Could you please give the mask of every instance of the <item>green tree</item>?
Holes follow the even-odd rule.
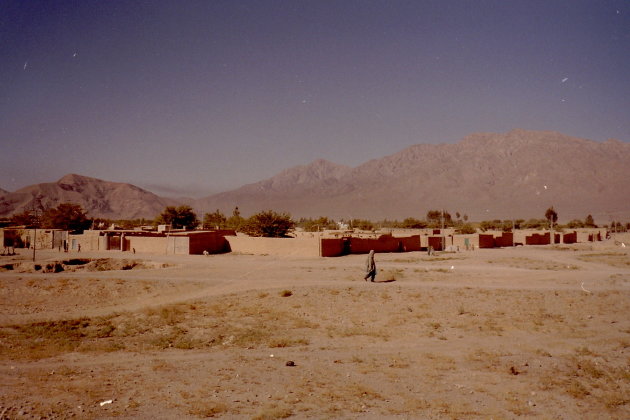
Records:
[[[476,233],[476,229],[469,223],[464,223],[459,230],[459,233],[464,234],[472,234]]]
[[[578,219],[573,219],[567,223],[566,227],[570,229],[582,228],[585,227],[585,223],[582,221]]]
[[[183,205],[178,207],[172,206],[167,206],[163,212],[157,217],[156,222],[158,224],[169,225],[174,229],[194,229],[200,224],[196,214],[190,206]]]
[[[378,221],[377,220],[376,225],[382,228],[392,228],[399,227],[401,223],[396,220],[383,219],[383,220]]]
[[[401,227],[409,229],[421,229],[425,228],[429,225],[426,221],[413,218],[409,217],[409,218],[404,219],[401,225]]]
[[[438,210],[429,210],[426,216],[426,220],[431,227],[441,226],[442,215],[442,211]]]
[[[250,236],[263,237],[286,237],[289,231],[295,227],[295,223],[287,212],[281,214],[271,210],[268,210],[255,214],[248,219],[242,227],[242,231]]]
[[[487,220],[480,222],[480,228],[482,231],[493,230],[502,230],[503,228],[503,223],[500,219],[496,219],[491,221]]]
[[[308,232],[316,232],[322,230],[332,230],[337,229],[337,224],[332,220],[327,217],[320,217],[316,219],[307,218],[309,219],[301,219],[298,224],[301,227]]]
[[[364,219],[352,219],[350,222],[350,226],[357,229],[361,230],[370,231],[374,230],[375,226],[374,225],[370,220]]]
[[[547,209],[545,213],[545,217],[549,222],[550,227],[552,227],[556,223],[558,219],[558,215],[556,211],[554,209],[552,205],[551,207]]]
[[[44,211],[41,221],[43,227],[48,228],[59,229],[76,232],[82,231],[89,228],[93,222],[87,218],[86,214],[80,205],[69,203],[61,203],[55,208],[51,208]]]
[[[216,228],[221,229],[225,228],[227,223],[227,219],[225,215],[218,209],[213,213],[207,213],[204,215],[203,226],[204,229],[214,229]]]
[[[597,227],[597,226],[594,221],[593,217],[590,213],[586,218],[584,223],[585,227],[593,227],[593,228]]]
[[[232,216],[229,217],[226,222],[227,227],[231,229],[238,230],[244,225],[245,221],[245,220],[241,215],[239,208],[236,206],[233,211]]]
[[[504,220],[501,225],[501,230],[504,232],[512,232],[513,228],[514,226],[515,228],[515,223],[511,220]]]
[[[114,224],[124,229],[132,229],[140,227],[154,224],[154,220],[150,220],[142,218],[137,219],[123,219],[111,220],[109,225]],[[100,221],[98,224],[94,224],[100,226]]]
[[[449,227],[454,225],[452,217],[448,211],[442,210],[428,210],[426,217],[429,227],[436,228],[441,228],[442,226]]]
[[[14,226],[24,226],[27,228],[31,228],[38,227],[39,225],[38,221],[35,215],[32,211],[28,210],[24,210],[23,212],[19,213],[13,215],[10,220],[10,224]]]
[[[543,219],[530,219],[521,223],[521,228],[526,229],[542,229],[545,225],[547,220]]]

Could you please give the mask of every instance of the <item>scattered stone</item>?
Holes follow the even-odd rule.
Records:
[[[287,361],[285,365],[288,366],[292,367],[297,365],[295,363],[294,361]]]

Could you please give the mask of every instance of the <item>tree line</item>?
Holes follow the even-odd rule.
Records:
[[[494,230],[509,231],[516,229],[541,229],[552,228],[557,229],[594,228],[598,227],[591,214],[587,215],[584,220],[574,219],[563,225],[557,225],[558,215],[553,206],[546,210],[544,218],[521,219],[487,220],[476,223],[469,222],[467,215],[456,212],[452,216],[448,210],[429,210],[424,219],[410,217],[403,220],[383,220],[375,222],[365,219],[341,219],[339,223],[325,216],[314,218],[304,218],[294,221],[289,213],[281,213],[271,210],[261,211],[247,218],[242,216],[238,207],[234,209],[231,215],[227,216],[219,210],[204,215],[201,221],[191,206],[168,206],[154,219],[114,220],[88,217],[80,205],[69,203],[61,203],[57,207],[45,209],[34,207],[12,216],[6,225],[21,226],[29,228],[51,228],[78,232],[88,229],[105,229],[113,225],[126,229],[149,225],[167,225],[173,229],[229,229],[245,233],[251,236],[284,237],[297,227],[308,232],[339,229],[341,227],[371,231],[381,228],[433,229],[444,228],[452,228],[463,234],[475,233],[478,229],[482,231]],[[630,230],[630,223],[612,222],[604,227],[623,232]]]

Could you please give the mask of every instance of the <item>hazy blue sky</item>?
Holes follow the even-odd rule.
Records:
[[[265,179],[284,169],[320,158],[351,166],[400,151],[411,144],[453,142],[472,132],[503,132],[514,128],[556,130],[569,135],[601,141],[612,138],[630,142],[630,0],[422,1],[317,0],[257,1],[155,1],[42,1],[0,0],[0,187],[12,191],[33,183],[54,181],[70,172],[108,180],[132,183],[161,194],[201,196]]]

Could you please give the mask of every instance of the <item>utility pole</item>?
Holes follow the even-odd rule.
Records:
[[[37,231],[37,227],[35,224],[34,229],[33,247],[33,255],[32,259],[34,263],[36,256],[36,243]]]
[[[553,214],[550,219],[550,242],[551,244],[555,244],[555,237],[553,227]],[[552,207],[553,209],[553,206]]]
[[[441,250],[444,251],[446,247],[445,244],[445,237],[444,228],[445,224],[444,217],[444,210],[442,207],[441,214]]]
[[[169,222],[169,226],[167,231],[166,240],[166,247],[165,254],[168,255],[169,242],[170,232],[172,228],[172,222],[173,221]],[[174,251],[174,246],[173,249]],[[173,253],[174,255],[174,252]]]
[[[36,248],[37,232],[37,228],[40,222],[38,212],[41,207],[42,207],[41,202],[41,194],[33,197],[34,198],[33,203],[33,211],[34,215],[33,222],[34,227],[33,246],[33,254],[32,259],[34,263],[36,256]]]

